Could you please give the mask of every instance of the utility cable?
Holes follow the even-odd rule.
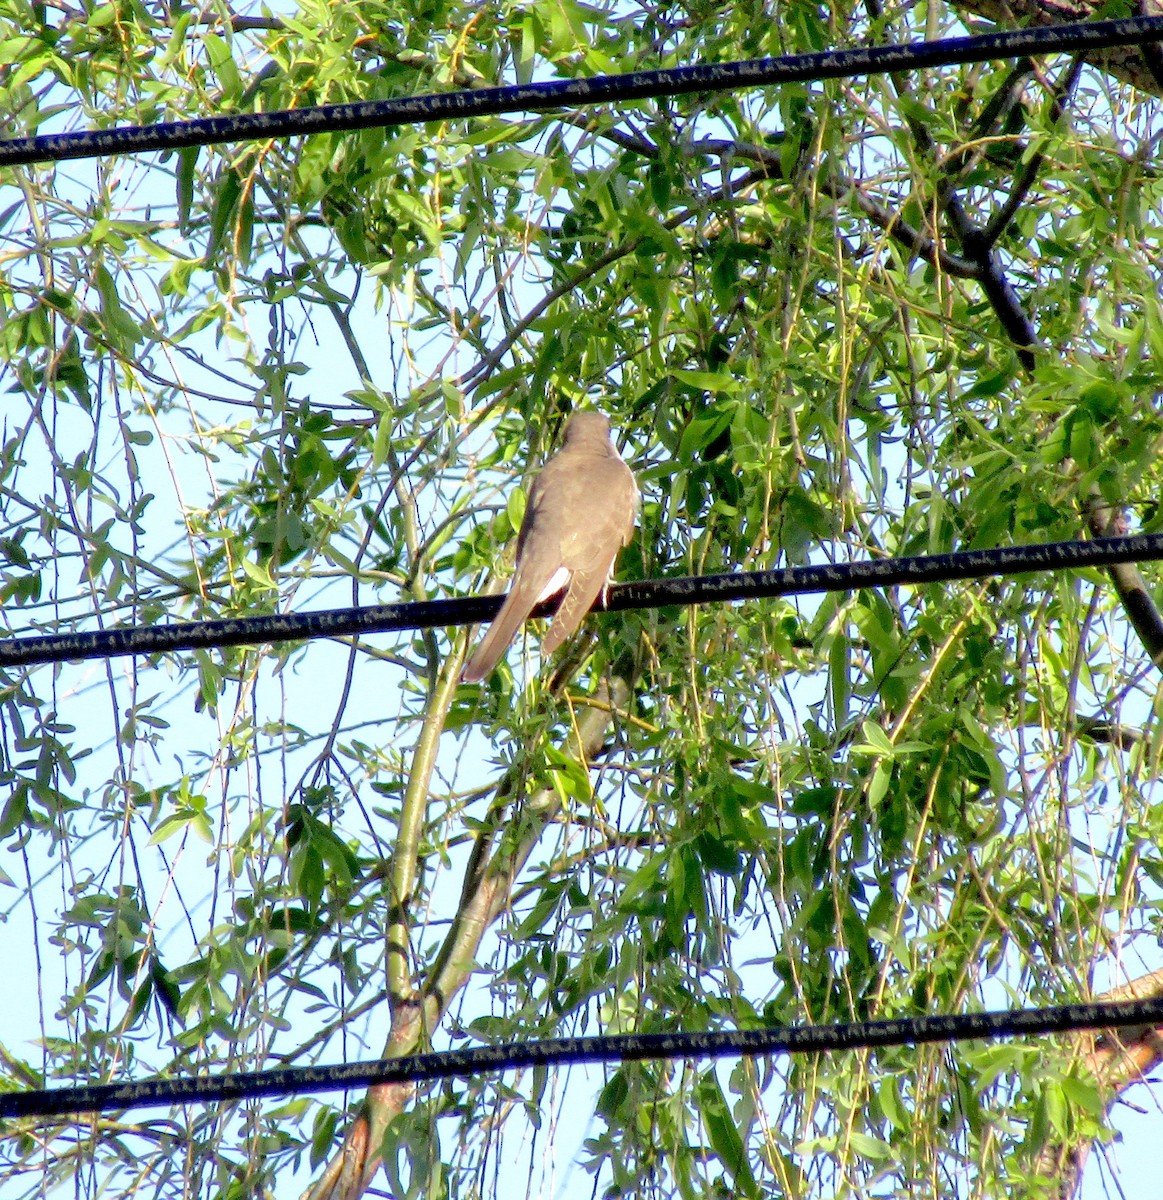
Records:
[[[1163,1024],[1163,998],[960,1014],[944,1014],[817,1026],[781,1026],[756,1030],[592,1036],[479,1047],[361,1063],[288,1068],[210,1076],[0,1093],[0,1118],[41,1117],[116,1110],[147,1105],[232,1102],[259,1097],[328,1091],[387,1084],[413,1084],[451,1078],[470,1078],[502,1070],[598,1062],[627,1062],[651,1059],[700,1059],[739,1056],[807,1053],[1026,1036]]]
[[[0,167],[157,150],[170,151],[203,145],[519,113],[533,113],[655,98],[906,71],[1038,54],[1090,52],[1117,46],[1137,46],[1163,41],[1163,16],[1142,17],[1046,26],[927,41],[641,71],[623,74],[559,80],[267,112],[250,112],[184,121],[42,135],[0,140]]]
[[[1078,569],[1163,559],[1163,533],[974,550],[941,554],[613,584],[598,611],[618,611],[856,590],[869,587],[916,586],[1040,571]],[[166,653],[244,644],[270,643],[475,624],[493,619],[505,597],[496,595],[175,623],[74,633],[20,636],[0,641],[0,669],[63,661]],[[552,614],[560,600],[554,598],[534,608],[533,616]]]

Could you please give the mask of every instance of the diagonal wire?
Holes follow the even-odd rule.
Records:
[[[1163,16],[1141,16],[1125,19],[1057,25],[911,43],[642,71],[631,73],[429,94],[422,96],[210,117],[188,121],[62,133],[0,140],[0,166],[159,150],[174,150],[203,145],[524,112],[536,112],[670,96],[895,72],[1037,54],[1095,51],[1116,46],[1137,46],[1163,41]]]
[[[793,1054],[1009,1037],[1163,1024],[1163,997],[962,1014],[943,1014],[818,1026],[781,1026],[754,1030],[592,1036],[479,1047],[368,1062],[232,1073],[221,1075],[0,1093],[0,1118],[41,1117],[126,1109],[133,1106],[231,1102],[256,1097],[336,1090],[382,1084],[412,1084],[448,1078],[471,1078],[494,1071],[595,1062],[625,1062],[652,1059],[697,1059],[749,1055]]]
[[[870,587],[915,586],[1050,570],[1066,570],[1163,559],[1163,533],[963,551],[942,554],[647,581],[611,585],[605,603],[597,606],[598,611],[617,611],[855,590]],[[0,668],[75,660],[154,654],[246,644],[269,643],[473,624],[493,619],[503,602],[503,595],[495,595],[201,621],[63,634],[23,636],[0,641]],[[560,600],[552,599],[534,609],[535,617],[552,613]]]

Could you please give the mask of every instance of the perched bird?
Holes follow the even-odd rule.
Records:
[[[460,675],[464,682],[477,682],[488,676],[535,605],[563,589],[567,589],[541,648],[546,657],[577,629],[608,580],[616,555],[633,535],[639,493],[634,477],[611,441],[609,420],[598,411],[573,412],[565,426],[562,449],[549,460],[533,482],[518,537],[515,573],[505,602]]]

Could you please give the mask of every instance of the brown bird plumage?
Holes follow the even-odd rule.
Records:
[[[535,605],[563,587],[568,588],[542,645],[542,656],[547,656],[577,629],[605,585],[618,552],[632,538],[639,494],[633,475],[611,442],[609,419],[595,411],[572,413],[565,427],[562,448],[548,462],[533,482],[518,539],[516,566],[511,586],[503,605],[460,675],[464,682],[477,682],[488,676]]]

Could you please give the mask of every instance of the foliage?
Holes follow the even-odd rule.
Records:
[[[9,631],[70,630],[472,593],[503,569],[527,483],[573,406],[597,403],[610,415],[645,492],[638,538],[621,558],[621,577],[669,576],[1080,537],[1095,497],[1140,528],[1158,527],[1161,199],[1149,98],[1084,70],[1060,120],[1053,97],[1069,66],[1054,60],[701,96],[520,119],[494,118],[13,171],[0,178],[0,328],[6,408],[0,462],[0,585]],[[14,1087],[378,1056],[461,1040],[752,1026],[1077,1000],[1153,965],[1163,836],[1154,802],[1161,732],[1155,671],[1104,575],[1082,572],[807,600],[601,616],[553,687],[528,638],[484,687],[456,687],[464,631],[6,671],[1,682],[4,873],[12,961],[35,962],[37,987],[0,1027]],[[449,1084],[400,1103],[370,1097],[371,1150],[397,1195],[491,1194],[496,1158],[553,1191],[555,1161],[575,1154],[603,1195],[1052,1195],[1045,1153],[1108,1138],[1107,1102],[1076,1045],[1045,1041],[708,1066],[648,1062],[581,1077],[518,1076]],[[121,1],[75,8],[0,0],[3,105],[13,132],[176,119],[915,38],[959,29],[951,9],[679,4],[303,2],[276,16]],[[359,1120],[332,1097],[9,1128],[0,1144],[6,1196],[69,1180],[85,1195],[273,1196],[318,1177]],[[972,275],[993,216],[994,258],[1014,307]],[[1038,339],[1034,354],[1015,332],[1016,311]],[[427,1029],[401,1023],[421,1000]]]

